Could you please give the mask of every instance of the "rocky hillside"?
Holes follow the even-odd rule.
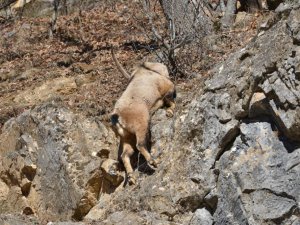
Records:
[[[136,154],[133,160],[138,184],[128,186],[123,166],[118,159],[118,140],[107,123],[101,119],[101,115],[106,114],[127,83],[116,71],[108,58],[109,53],[103,44],[111,35],[118,41],[128,34],[108,28],[111,20],[122,25],[134,25],[128,12],[134,9],[134,3],[126,9],[122,3],[116,6],[123,13],[119,20],[115,11],[110,9],[106,10],[107,20],[102,21],[103,38],[89,47],[86,41],[98,39],[100,35],[88,33],[83,39],[76,31],[77,15],[63,17],[58,26],[70,28],[65,32],[61,32],[51,41],[44,41],[47,30],[43,25],[47,20],[42,18],[3,23],[1,42],[8,45],[1,59],[0,78],[0,104],[2,129],[0,135],[0,224],[71,224],[127,224],[194,225],[253,224],[272,225],[278,224],[293,225],[300,224],[300,5],[295,3],[282,4],[256,29],[254,37],[240,49],[238,45],[231,49],[232,54],[224,54],[224,60],[215,60],[213,68],[204,76],[178,82],[177,87],[178,94],[176,112],[173,118],[167,118],[163,109],[157,111],[151,121],[152,146],[159,165],[155,171],[148,167],[141,155]],[[89,24],[91,28],[103,20],[96,16],[102,6],[91,11],[84,11],[80,24]],[[136,53],[128,49],[123,41],[120,45],[126,51],[122,57],[135,57],[127,65],[135,64],[145,52]],[[130,41],[137,40],[144,44],[147,39],[129,31]],[[23,47],[13,45],[19,41]],[[16,33],[11,33],[17,28],[21,29]],[[8,36],[13,34],[13,42]]]

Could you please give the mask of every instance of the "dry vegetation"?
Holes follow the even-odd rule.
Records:
[[[109,49],[110,45],[118,46],[117,57],[124,65],[129,70],[147,57],[155,58],[154,50],[159,50],[159,45],[152,40],[151,29],[139,3],[135,0],[98,6],[90,10],[85,10],[65,16],[59,16],[57,22],[57,30],[52,39],[48,39],[49,18],[25,18],[13,20],[0,20],[0,129],[9,118],[19,114],[28,108],[45,101],[54,100],[59,101],[73,109],[88,116],[98,116],[110,112],[115,101],[126,86],[128,81],[118,72],[112,61]],[[173,79],[184,88],[190,88],[194,83],[189,81],[197,74],[206,75],[213,65],[224,60],[226,56],[240,46],[245,45],[255,33],[255,24],[236,32],[220,32],[212,37],[213,41],[208,43],[195,51],[195,46],[191,45],[180,50],[181,66],[189,65],[190,76],[180,78],[173,74]],[[54,86],[57,78],[66,80],[66,85],[57,88],[48,95],[44,95],[33,90],[45,84],[46,88]],[[160,28],[160,32],[164,32],[164,23],[163,16],[157,3],[154,10],[156,13],[155,22]],[[41,92],[48,93],[43,89],[37,89]]]

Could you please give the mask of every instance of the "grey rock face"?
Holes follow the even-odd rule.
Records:
[[[196,210],[192,219],[190,223],[188,224],[193,225],[199,225],[197,224],[206,225],[212,225],[213,223],[213,218],[211,214],[204,208],[200,209],[198,209]]]
[[[236,138],[230,150],[223,154],[219,161],[218,167],[220,171],[218,182],[221,193],[219,201],[220,207],[218,206],[215,215],[216,220],[219,224],[225,218],[230,222],[234,222],[239,221],[239,224],[247,224],[251,222],[257,224],[264,224],[264,221],[272,221],[281,220],[297,212],[300,193],[300,189],[299,168],[293,167],[289,169],[296,160],[299,164],[299,149],[289,154],[283,143],[278,138],[276,134],[272,129],[271,124],[267,122],[254,122],[252,123],[242,123],[240,127],[241,131],[240,136]],[[289,164],[289,168],[285,167]],[[233,209],[232,211],[227,209]]]
[[[36,218],[32,217],[30,217],[18,214],[12,214],[8,215],[0,215],[0,225],[27,225],[38,224],[39,222]]]
[[[261,32],[247,47],[229,57],[225,62],[215,68],[213,76],[205,82],[205,89],[200,91],[190,105],[181,129],[181,140],[193,155],[201,155],[200,163],[202,180],[211,180],[207,184],[211,192],[207,196],[213,195],[218,202],[212,205],[205,202],[212,212],[215,224],[290,224],[299,222],[300,170],[300,161],[299,157],[300,143],[300,94],[298,69],[300,50],[297,40],[297,31],[300,27],[298,22],[299,8],[295,7],[290,12],[289,16],[281,18],[266,31]],[[280,43],[275,48],[274,43]]]
[[[100,188],[104,189],[103,182],[107,176],[100,168],[102,159],[96,155],[103,149],[109,149],[116,143],[114,133],[108,130],[101,124],[77,116],[61,106],[50,104],[45,104],[33,110],[25,112],[20,116],[7,122],[3,128],[0,140],[0,183],[2,188],[0,189],[1,213],[10,213],[23,211],[23,214],[34,214],[39,217],[46,219],[53,220],[69,219],[72,217],[79,217],[96,204],[99,194]]]

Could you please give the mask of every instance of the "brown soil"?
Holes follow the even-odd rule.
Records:
[[[152,44],[148,27],[147,19],[136,1],[126,1],[126,3],[120,2],[109,8],[100,6],[88,11],[65,16],[59,16],[57,24],[57,30],[52,39],[48,38],[49,18],[24,18],[12,21],[0,21],[0,130],[4,123],[10,118],[18,115],[27,109],[46,101],[60,101],[75,111],[82,113],[88,116],[100,116],[110,112],[114,103],[126,86],[128,82],[117,70],[112,61],[109,46],[117,46],[117,57],[129,71],[136,65],[152,54],[142,46],[148,46]],[[237,47],[248,42],[255,32],[255,27],[244,31],[219,34],[219,44],[224,46],[222,52],[208,51],[199,64],[195,69],[198,73],[204,75],[209,73],[209,69],[217,62],[221,62],[231,52]],[[183,78],[176,81],[183,89],[190,89],[194,84],[187,78]],[[163,19],[156,21],[163,24]],[[157,14],[161,14],[157,8]]]

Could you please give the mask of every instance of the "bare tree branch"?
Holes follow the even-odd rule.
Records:
[[[166,49],[170,49],[171,48],[169,44],[165,41],[156,29],[154,23],[153,24],[153,19],[151,13],[150,7],[150,2],[147,0],[146,0],[143,2],[140,1],[144,8],[144,10],[148,18],[148,20],[152,30],[152,32],[156,39],[157,39],[161,42],[162,42],[164,46]]]
[[[208,9],[201,0],[158,0],[163,10],[166,19],[167,33],[163,35],[160,33],[158,28],[154,21],[153,8],[153,2],[149,0],[140,0],[143,6],[144,10],[149,22],[154,39],[162,44],[163,48],[161,52],[164,58],[164,63],[168,66],[171,73],[180,75],[181,76],[188,76],[182,64],[180,60],[178,60],[178,54],[189,54],[184,47],[197,39],[198,41],[202,39],[206,33],[212,31],[212,15]]]

